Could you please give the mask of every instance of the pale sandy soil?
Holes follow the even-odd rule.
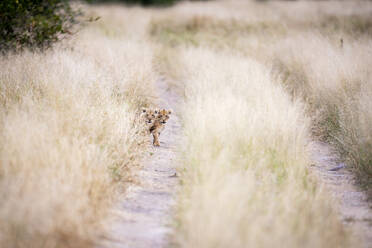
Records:
[[[354,175],[349,171],[347,169],[345,164],[340,163],[335,153],[329,145],[317,141],[314,145],[314,149],[312,152],[312,157],[314,164],[312,167],[315,172],[319,177],[321,183],[324,183],[336,202],[340,216],[345,225],[351,228],[355,237],[361,241],[363,247],[368,248],[372,247],[372,203],[367,201],[367,196],[356,184]]]
[[[175,150],[181,130],[179,120],[177,116],[177,111],[173,111],[172,115],[160,137],[160,147],[155,147],[151,148],[151,154],[145,162],[142,169],[138,172],[137,179],[140,184],[131,186],[122,200],[117,209],[122,217],[112,225],[109,239],[104,242],[100,247],[141,248],[155,248],[166,247],[169,242],[169,238],[172,233],[171,223],[172,219],[172,207],[175,203],[175,196],[178,184],[178,177],[176,173],[176,168],[178,164]],[[173,92],[168,89],[167,84],[161,80],[157,83],[159,98],[159,107],[174,110],[177,104],[177,97]]]

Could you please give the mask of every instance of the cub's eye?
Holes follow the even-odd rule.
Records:
[[[155,111],[156,115],[158,112],[159,111]]]
[[[154,113],[152,116],[153,117],[155,117]]]

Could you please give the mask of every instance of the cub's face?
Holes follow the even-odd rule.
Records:
[[[153,124],[156,119],[157,119],[159,114],[159,110],[157,109],[151,110],[153,109],[147,109],[143,108],[142,111],[142,115],[145,120],[147,124]]]
[[[162,109],[161,111],[160,109],[157,117],[157,120],[162,124],[166,124],[166,123],[170,117],[170,115],[172,112],[173,111],[169,110]]]

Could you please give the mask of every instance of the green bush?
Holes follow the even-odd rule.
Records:
[[[124,3],[130,5],[135,4],[139,4],[143,6],[165,6],[170,6],[178,2],[183,1],[181,0],[85,0],[89,3]],[[210,0],[188,0],[191,1],[212,1]]]
[[[133,4],[140,4],[145,6],[154,5],[170,5],[174,4],[177,0],[122,0],[122,2]]]
[[[92,3],[104,3],[113,2],[129,4],[139,4],[145,6],[169,6],[181,0],[87,0],[87,2]]]
[[[11,50],[18,50],[25,47],[34,48],[45,48],[49,47],[58,40],[70,34],[72,26],[77,22],[76,18],[79,13],[79,11],[72,8],[68,0],[0,0],[0,51],[5,52]]]
[[[169,5],[173,4],[178,0],[141,0],[136,2],[140,2],[141,4],[146,6],[147,5]]]

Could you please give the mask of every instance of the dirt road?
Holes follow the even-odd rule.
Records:
[[[345,225],[351,228],[355,237],[361,241],[362,247],[367,248],[372,247],[372,205],[367,200],[367,195],[361,189],[356,186],[354,175],[349,171],[347,169],[345,164],[339,162],[337,157],[330,146],[324,143],[318,142],[314,144],[314,149],[312,152],[312,158],[315,163],[313,167],[314,170],[319,177],[320,183],[324,183],[334,199],[336,200],[339,213],[341,218]]]
[[[178,184],[178,177],[176,173],[176,168],[178,163],[175,149],[178,141],[181,130],[180,124],[177,115],[177,111],[173,111],[173,113],[160,137],[160,147],[152,147],[150,153],[148,160],[143,164],[143,169],[138,172],[137,178],[140,184],[131,186],[128,190],[126,195],[119,205],[118,210],[122,217],[111,228],[110,241],[103,245],[103,247],[138,248],[155,248],[166,247],[168,243],[168,238],[172,231],[171,224],[172,218],[172,207],[175,203],[175,196]],[[160,97],[159,107],[169,109],[174,109],[177,104],[178,97],[168,87],[164,80],[159,80],[157,83],[158,92]]]
[[[151,148],[151,155],[144,165],[142,170],[138,174],[139,185],[134,185],[128,190],[126,195],[119,205],[118,209],[123,217],[113,225],[110,237],[111,241],[99,247],[122,248],[163,248],[169,245],[169,237],[172,233],[171,223],[172,219],[172,208],[175,204],[178,181],[176,170],[178,163],[176,153],[177,143],[180,139],[181,131],[180,120],[174,113],[160,137],[160,147]],[[336,200],[340,216],[345,225],[350,227],[356,238],[360,239],[363,247],[367,248],[372,247],[372,205],[368,203],[365,193],[356,186],[353,174],[347,170],[345,165],[338,162],[337,157],[328,144],[317,142],[313,147],[312,158],[314,162],[313,171],[318,175],[320,183],[324,183],[332,196]],[[158,107],[175,109],[179,104],[179,98],[175,91],[170,90],[165,80],[159,80],[157,85],[161,101]]]

